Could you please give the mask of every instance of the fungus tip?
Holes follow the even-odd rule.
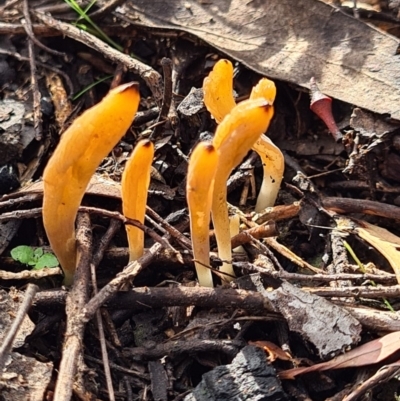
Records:
[[[207,143],[206,145],[205,143],[204,149],[206,152],[211,153],[215,152],[215,148],[212,143]]]
[[[142,146],[146,148],[153,146],[153,144],[151,140],[149,139],[144,139],[142,142]]]

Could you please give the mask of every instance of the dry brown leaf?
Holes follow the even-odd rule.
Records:
[[[277,359],[288,361],[294,361],[292,362],[296,363],[298,362],[287,352],[286,352],[281,348],[272,342],[268,341],[248,341],[249,345],[253,345],[258,347],[262,349],[268,354],[267,358],[269,362],[273,362]]]
[[[329,361],[308,367],[303,367],[286,370],[279,373],[279,377],[282,379],[292,379],[298,375],[310,372],[330,370],[331,369],[337,369],[363,366],[377,363],[382,361],[392,355],[400,349],[400,331],[396,331],[376,340],[374,340],[352,350]]]
[[[336,220],[338,229],[355,233],[361,238],[367,242],[383,255],[388,261],[395,272],[398,283],[400,284],[400,237],[397,236],[385,229],[371,224],[364,221],[341,217]]]
[[[381,114],[388,113],[395,119],[400,119],[400,64],[398,60],[397,49],[400,43],[398,39],[341,12],[337,12],[337,8],[316,0],[283,1],[279,0],[260,1],[226,0],[201,1],[195,0],[168,0],[168,8],[163,1],[134,0],[125,2],[120,9],[124,19],[129,19],[133,25],[185,31],[207,42],[219,50],[265,76],[294,83],[308,88],[310,78],[314,75],[322,92],[332,97]]]

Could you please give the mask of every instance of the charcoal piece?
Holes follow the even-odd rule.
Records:
[[[18,175],[18,171],[17,171],[16,167],[10,164],[7,164],[0,166],[0,195],[6,194],[9,193],[14,190],[20,186]]]
[[[203,90],[200,88],[192,88],[188,95],[184,98],[180,104],[177,109],[182,115],[189,117],[195,114],[201,110],[204,106],[203,101]]]
[[[252,346],[245,346],[237,355],[229,365],[216,367],[211,371],[204,374],[201,382],[190,394],[185,397],[184,401],[226,401],[230,400],[241,401],[282,401],[288,399],[282,388],[279,380],[276,376],[276,372],[274,368],[268,364],[265,353],[262,349]]]
[[[250,274],[236,280],[239,289],[254,290],[263,295],[268,305],[268,309],[282,314],[286,321],[290,331],[296,332],[315,346],[319,356],[323,359],[328,359],[343,352],[347,349],[356,345],[360,340],[362,326],[359,321],[355,318],[343,307],[336,305],[321,297],[303,290],[285,281],[272,280],[259,274]],[[264,289],[268,285],[274,287],[272,291]]]

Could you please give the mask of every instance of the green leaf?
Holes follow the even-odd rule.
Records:
[[[34,259],[34,252],[32,247],[28,246],[21,245],[11,250],[11,256],[14,260],[24,264],[30,264]]]
[[[42,256],[44,252],[42,248],[36,248],[33,253],[34,255],[35,260],[37,260]]]
[[[59,266],[59,263],[57,259],[54,255],[49,253],[46,253],[41,256],[36,264],[33,269],[34,270],[40,270],[46,267],[51,268]]]

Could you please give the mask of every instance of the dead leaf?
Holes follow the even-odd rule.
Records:
[[[60,129],[59,135],[65,130],[65,125],[68,119],[71,115],[73,111],[72,105],[69,98],[64,86],[63,82],[57,74],[53,72],[45,73],[46,81],[47,85],[52,98],[52,102],[54,106],[55,112],[55,118],[57,125]]]
[[[400,64],[396,53],[399,45],[399,40],[341,12],[329,5],[316,0],[304,0],[294,1],[271,0],[267,1],[217,0],[201,2],[197,0],[170,0],[165,8],[165,2],[143,0],[128,1],[119,9],[124,19],[129,19],[135,25],[185,31],[198,37],[257,72],[270,78],[291,82],[308,88],[310,77],[315,77],[322,92],[332,97],[378,113],[389,113],[395,119],[400,119]]]
[[[385,229],[371,224],[364,221],[342,217],[336,219],[338,229],[355,233],[361,238],[367,242],[383,255],[388,261],[395,272],[398,283],[400,284],[400,237],[397,236]]]
[[[268,359],[269,362],[273,362],[277,359],[288,361],[292,361],[296,362],[296,360],[287,352],[286,352],[281,348],[272,342],[268,341],[248,341],[249,345],[253,345],[263,349],[268,355],[267,359]]]
[[[329,361],[308,367],[303,367],[286,370],[279,373],[279,377],[282,379],[292,379],[298,375],[310,372],[330,370],[331,369],[339,369],[343,368],[364,366],[381,362],[396,352],[400,350],[400,332],[396,331],[376,340],[374,340],[352,350]]]
[[[362,110],[358,108],[355,108],[352,113],[350,121],[350,126],[362,135],[368,139],[375,138],[379,139],[383,138],[386,134],[391,132],[399,126],[391,124],[383,119],[383,118]]]

